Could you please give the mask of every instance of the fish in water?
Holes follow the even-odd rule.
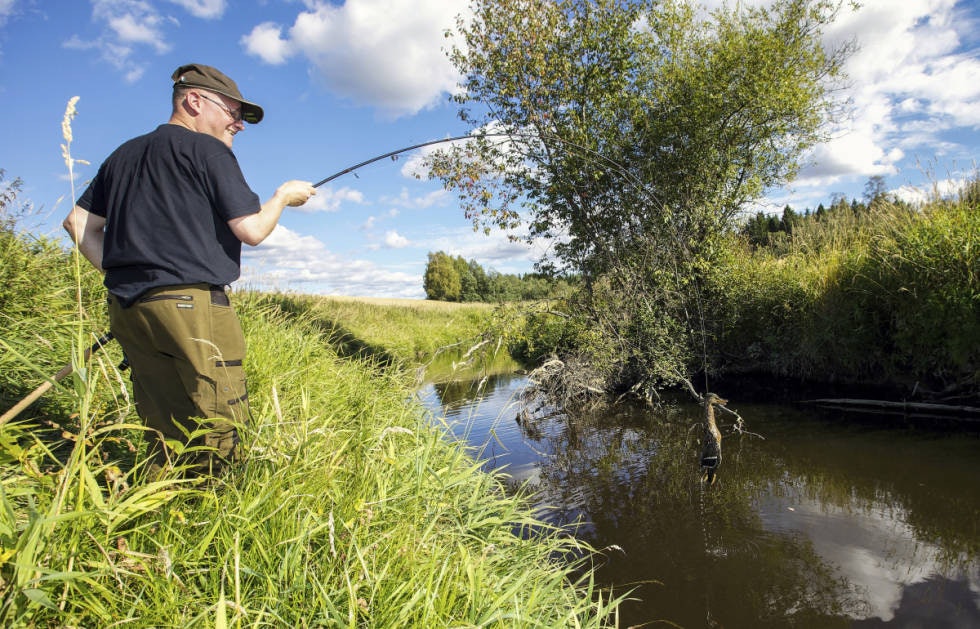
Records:
[[[713,393],[708,393],[703,400],[704,414],[704,423],[705,431],[700,462],[701,481],[710,485],[716,481],[716,473],[721,461],[721,443],[722,439],[720,431],[717,426],[714,414],[714,406],[727,404],[727,400],[721,398]]]

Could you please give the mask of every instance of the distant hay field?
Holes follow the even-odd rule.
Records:
[[[354,302],[382,306],[389,306],[441,310],[457,310],[461,309],[484,310],[494,308],[493,304],[473,302],[460,303],[420,299],[352,296],[315,296],[317,300],[347,303]]]

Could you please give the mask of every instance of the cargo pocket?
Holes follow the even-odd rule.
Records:
[[[214,303],[216,294],[212,292],[212,338],[216,347],[208,375],[213,379],[215,395],[215,411],[214,416],[227,418],[243,424],[249,417],[248,397],[244,367],[245,346],[244,337],[238,318],[232,307]]]

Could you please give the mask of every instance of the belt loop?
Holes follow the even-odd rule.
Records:
[[[214,285],[210,285],[210,301],[212,305],[230,306],[230,301],[223,286]]]

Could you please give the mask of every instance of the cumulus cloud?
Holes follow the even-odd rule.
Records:
[[[385,233],[384,243],[387,248],[398,249],[406,247],[410,245],[410,241],[406,238],[394,230],[390,230]]]
[[[938,147],[949,154],[967,153],[966,148],[941,141],[940,134],[957,127],[977,127],[980,123],[980,112],[975,104],[980,97],[980,62],[974,53],[957,53],[972,28],[968,21],[958,18],[954,0],[907,0],[899,4],[886,0],[867,0],[858,11],[844,13],[827,32],[827,43],[832,46],[852,39],[860,46],[845,66],[851,87],[846,91],[851,101],[849,115],[840,118],[829,142],[815,149],[811,156],[812,165],[802,171],[798,184],[804,186],[824,186],[849,179],[864,179],[877,175],[889,176],[899,173],[899,162],[916,154],[936,155]]]
[[[466,227],[440,230],[432,233],[426,238],[412,242],[418,249],[429,252],[442,251],[452,256],[461,256],[467,260],[476,260],[481,266],[503,273],[517,274],[526,272],[529,266],[544,256],[550,248],[550,243],[542,238],[530,244],[520,240],[512,240],[503,232],[493,231],[489,236]],[[526,234],[525,230],[512,234],[519,236]]]
[[[343,203],[352,203],[361,205],[365,203],[364,196],[361,191],[345,187],[336,190],[329,188],[320,188],[315,196],[311,197],[309,201],[303,205],[292,209],[296,211],[307,213],[316,212],[337,212]]]
[[[83,39],[77,35],[70,36],[62,45],[66,48],[85,51],[97,51],[101,59],[121,73],[125,81],[132,83],[140,79],[148,64],[141,60],[140,54],[147,49],[158,55],[172,51],[172,46],[167,37],[167,30],[178,27],[180,23],[176,17],[161,12],[156,5],[145,0],[91,0],[93,21],[102,26],[102,32],[94,39]],[[194,17],[212,19],[222,17],[226,7],[226,0],[170,0],[170,3],[182,7]],[[0,3],[0,21],[4,6]],[[12,0],[0,0],[2,4]]]
[[[294,48],[290,42],[282,37],[282,27],[271,22],[267,22],[258,25],[248,34],[242,37],[240,42],[248,53],[272,65],[280,65],[286,62],[294,53]]]
[[[241,41],[248,52],[271,64],[282,63],[292,54],[301,54],[312,64],[316,75],[331,91],[357,104],[374,106],[391,118],[414,113],[439,104],[445,93],[457,90],[458,76],[443,52],[444,32],[454,26],[456,14],[467,11],[466,0],[348,0],[341,6],[317,0],[311,0],[306,11],[299,13],[285,37],[280,26],[267,23],[258,25]]]
[[[186,9],[189,13],[195,17],[205,19],[211,19],[220,18],[223,14],[227,5],[226,0],[170,0],[170,2],[181,6]]]
[[[4,26],[9,18],[15,13],[16,0],[0,0],[0,27]]]
[[[327,294],[357,296],[380,296],[410,298],[423,298],[421,268],[412,273],[385,268],[367,260],[346,258],[329,251],[322,242],[311,236],[305,236],[279,225],[261,246],[243,250],[243,272],[239,284],[261,290],[296,291],[309,294]]]
[[[449,197],[448,192],[443,188],[427,192],[420,196],[414,196],[410,194],[406,188],[402,188],[398,196],[384,196],[380,199],[382,203],[402,208],[415,209],[424,209],[435,206],[444,205]],[[393,208],[392,210],[397,216],[397,210]]]
[[[160,28],[161,18],[155,15],[135,15],[130,13],[116,16],[107,16],[107,24],[115,36],[117,40],[125,44],[145,44],[155,49],[157,53],[165,53],[170,49],[170,45],[165,41]]]

